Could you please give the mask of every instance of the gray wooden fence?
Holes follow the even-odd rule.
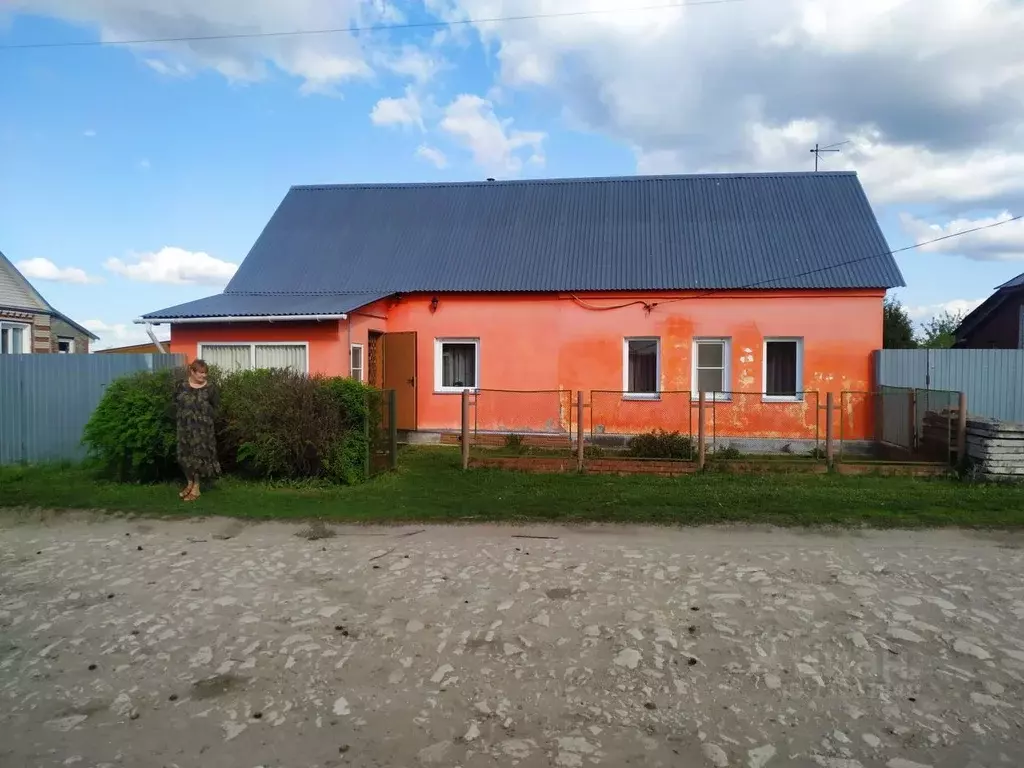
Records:
[[[27,463],[83,459],[86,454],[81,443],[83,429],[102,397],[106,386],[118,378],[140,371],[162,369],[184,364],[184,359],[176,355],[140,354],[112,355],[36,355],[0,355],[0,464]]]
[[[880,350],[875,353],[876,386],[904,387],[921,389],[961,391],[966,393],[968,410],[971,415],[982,416],[1013,422],[1024,422],[1024,350],[952,349],[948,350]]]

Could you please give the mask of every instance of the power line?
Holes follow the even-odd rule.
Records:
[[[1019,215],[1007,219],[952,233],[893,250],[875,253],[870,255],[847,260],[824,267],[813,269],[772,278],[726,289],[712,289],[698,295],[684,298],[673,298],[660,301],[654,301],[644,307],[648,311],[661,304],[712,297],[726,291],[733,291],[753,289],[764,285],[825,272],[846,266],[920,248],[939,242],[959,237],[976,232],[990,229],[1017,221],[1024,220],[1024,215]]]
[[[444,20],[317,29],[221,34],[138,39],[27,43],[0,46],[0,51],[67,48],[115,47],[136,45],[269,38],[278,38],[317,35],[369,33],[406,30],[446,28],[475,25],[505,23],[523,21],[582,17],[603,14],[665,10],[689,7],[731,4],[743,2],[748,0],[680,0],[676,2],[622,9],[599,9],[458,20]]]

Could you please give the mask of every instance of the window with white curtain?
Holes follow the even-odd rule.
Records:
[[[730,371],[729,360],[730,340],[726,338],[702,338],[693,340],[692,394],[695,400],[702,391],[709,397],[720,400],[727,400],[731,398],[730,387]]]
[[[623,364],[624,380],[624,396],[628,399],[657,398],[659,390],[660,361],[659,338],[628,338],[624,340]]]
[[[0,322],[0,354],[30,354],[31,326],[25,324],[5,322]]]
[[[473,389],[479,387],[479,339],[435,339],[435,392],[460,392],[466,389]]]
[[[230,344],[210,343],[201,343],[199,347],[199,356],[209,364],[228,372],[255,369],[288,369],[301,373],[308,373],[308,346],[304,343],[285,343],[281,344],[259,343],[234,343]]]

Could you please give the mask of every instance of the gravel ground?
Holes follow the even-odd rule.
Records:
[[[336,528],[330,538],[299,537],[300,526],[223,521],[147,522],[69,516],[4,522],[0,530],[0,766],[19,766],[462,766],[700,766],[868,768],[1020,766],[1024,760],[1024,539],[1015,534],[983,535],[957,532],[809,533],[742,528],[682,530],[614,527],[522,529],[493,526],[410,528]]]

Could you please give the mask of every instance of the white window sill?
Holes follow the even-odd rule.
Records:
[[[625,393],[621,396],[623,400],[641,401],[657,401],[661,400],[660,393]]]
[[[804,398],[800,396],[762,396],[762,402],[767,403],[796,403],[803,402]]]
[[[716,396],[706,396],[705,399],[706,402],[731,402],[732,398],[731,395],[718,395]],[[697,396],[692,396],[690,400],[694,403],[698,403],[700,398]]]
[[[433,390],[433,394],[438,395],[460,395],[464,392],[468,392],[475,395],[479,391],[477,388],[467,387],[461,387],[459,388],[436,388]]]

